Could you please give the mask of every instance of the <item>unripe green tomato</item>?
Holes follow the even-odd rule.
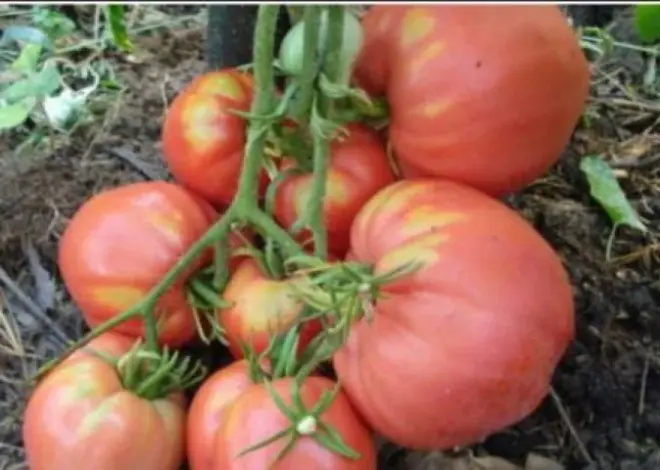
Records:
[[[359,19],[347,10],[344,10],[344,23],[340,62],[340,71],[337,83],[347,85],[351,75],[352,69],[363,44],[363,31]],[[289,75],[297,76],[301,74],[303,67],[304,33],[304,21],[299,21],[286,35],[280,48],[279,57],[280,67]],[[328,24],[328,12],[326,8],[321,14],[317,54],[321,55],[325,54],[327,42]]]

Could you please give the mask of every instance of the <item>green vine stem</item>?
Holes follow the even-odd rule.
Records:
[[[36,374],[37,380],[58,365],[75,351],[97,337],[130,319],[141,316],[146,324],[146,338],[148,348],[155,353],[159,353],[157,326],[154,309],[159,298],[171,287],[181,274],[206,248],[227,236],[235,223],[253,225],[257,230],[273,239],[287,256],[298,255],[302,250],[295,240],[258,206],[258,174],[261,167],[264,144],[269,122],[262,117],[273,113],[274,105],[273,41],[280,5],[266,4],[260,6],[255,30],[254,49],[254,61],[255,95],[250,112],[256,117],[250,120],[247,136],[246,155],[239,179],[239,189],[233,202],[222,218],[218,221],[198,240],[189,249],[143,299],[134,306],[100,325],[73,344],[57,358],[44,365]]]
[[[313,163],[313,180],[307,209],[303,215],[301,221],[307,224],[311,230],[314,242],[314,252],[317,257],[325,259],[327,255],[327,233],[325,225],[325,216],[324,205],[328,173],[328,164],[330,149],[330,141],[335,138],[334,131],[328,135],[325,129],[328,123],[333,123],[334,113],[333,99],[320,93],[314,97],[311,127],[314,142]],[[332,84],[340,76],[341,54],[343,37],[344,19],[343,6],[328,6],[328,43],[322,67],[323,72]]]
[[[310,5],[305,8],[304,15],[304,35],[303,58],[302,73],[298,79],[300,88],[297,103],[294,112],[294,116],[299,123],[308,121],[314,97],[314,86],[317,73],[317,54],[319,38],[319,31],[321,23],[321,7],[316,5]]]

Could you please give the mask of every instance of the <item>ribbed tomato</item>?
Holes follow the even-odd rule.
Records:
[[[471,444],[524,418],[536,408],[549,390],[550,379],[574,334],[574,309],[571,285],[561,261],[548,243],[519,215],[500,202],[467,186],[440,180],[402,180],[377,193],[360,211],[352,228],[351,259],[372,265],[376,276],[408,263],[419,263],[418,270],[384,286],[369,321],[363,319],[354,326],[344,347],[335,354],[334,363],[338,378],[355,406],[372,428],[399,445],[421,449],[442,449]]]
[[[185,402],[182,394],[175,394],[161,399],[147,400],[124,388],[115,368],[97,353],[104,353],[116,359],[130,350],[134,341],[123,336],[110,333],[101,336],[73,354],[48,374],[37,386],[29,400],[24,416],[23,437],[28,466],[32,470],[76,470],[83,469],[106,470],[128,469],[153,470],[179,470],[184,458],[185,421]]]
[[[358,124],[347,125],[349,135],[339,140],[333,141],[331,145],[324,209],[324,216],[328,239],[329,252],[342,259],[348,251],[350,227],[354,217],[365,202],[381,188],[395,180],[382,142],[377,132]],[[304,211],[308,205],[313,179],[312,173],[290,175],[277,187],[275,205],[275,216],[284,227],[290,228]],[[301,241],[309,239],[312,234],[305,229],[299,236]],[[291,160],[282,164],[281,171],[292,168],[295,164]]]
[[[162,181],[134,183],[106,190],[92,197],[81,206],[70,221],[59,242],[59,268],[68,291],[79,307],[88,325],[93,327],[134,306],[153,288],[181,257],[210,227],[217,215],[209,205],[178,185]],[[161,342],[172,345],[180,345],[191,339],[195,333],[195,322],[184,292],[184,280],[205,261],[201,256],[186,269],[181,277],[157,302],[155,312],[161,323],[159,327]],[[132,319],[114,328],[116,332],[136,337],[144,334],[142,319]],[[237,238],[233,238],[236,246],[239,242]]]
[[[239,453],[299,423],[292,423],[279,409],[265,385],[255,384],[242,394],[228,409],[225,420],[215,440],[214,470],[262,470],[268,468],[279,470],[321,469],[326,470],[376,470],[376,452],[371,432],[355,413],[344,393],[340,391],[331,405],[319,417],[321,422],[335,430],[349,447],[361,456],[356,459],[349,459],[320,445],[310,436],[300,436],[287,454],[274,466],[270,466],[289,441],[285,437],[240,457]],[[310,376],[301,383],[299,397],[306,410],[312,410],[319,401],[323,393],[331,391],[335,383],[324,377]],[[284,378],[272,382],[272,388],[288,406],[292,404],[291,389],[291,378]],[[317,422],[317,430],[322,430]]]
[[[162,128],[162,150],[169,169],[177,181],[199,194],[218,207],[229,206],[236,192],[244,152],[246,133],[246,121],[232,111],[249,112],[253,93],[253,80],[251,75],[230,68],[205,73],[197,77],[178,94],[168,109]],[[261,174],[261,192],[265,191],[268,181],[266,173]]]
[[[303,313],[303,303],[297,300],[291,279],[271,279],[253,258],[246,258],[240,262],[222,294],[224,300],[232,304],[229,308],[218,310],[218,321],[225,331],[228,346],[233,356],[239,359],[243,357],[241,344],[249,345],[258,354],[265,352],[273,337],[285,333],[300,320]],[[307,346],[320,330],[321,324],[317,319],[301,324],[299,350]]]
[[[467,184],[495,196],[499,196],[518,190],[542,175],[559,159],[585,107],[589,89],[589,67],[576,36],[558,7],[553,5],[383,5],[372,7],[363,18],[365,42],[355,70],[356,81],[370,93],[387,97],[391,110],[390,137],[405,176],[421,175],[442,177]]]
[[[215,437],[226,418],[227,410],[235,400],[253,384],[248,373],[248,365],[246,361],[242,360],[232,363],[228,366],[219,370],[205,380],[194,396],[188,413],[187,424],[187,437],[188,463],[191,470],[212,470],[216,468],[213,463],[213,458]]]

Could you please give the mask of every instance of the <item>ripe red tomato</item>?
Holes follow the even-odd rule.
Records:
[[[178,470],[184,459],[185,419],[185,404],[183,394],[174,394],[163,399],[147,400],[125,389],[114,367],[95,353],[104,353],[116,358],[127,352],[133,344],[133,339],[111,333],[100,336],[83,349],[77,351],[54,369],[38,384],[28,403],[24,416],[23,436],[28,466],[32,470],[66,470],[87,469],[102,470],[131,469],[156,470]]]
[[[550,379],[574,334],[574,308],[571,286],[561,261],[550,246],[523,218],[500,202],[467,186],[440,180],[402,180],[381,191],[362,208],[352,228],[351,258],[372,265],[376,276],[411,262],[421,262],[419,269],[382,288],[382,297],[375,303],[371,322],[360,320],[351,330],[347,344],[335,354],[334,365],[339,379],[356,408],[372,428],[399,445],[421,449],[443,449],[471,444],[524,418],[534,410],[548,392]]]
[[[94,196],[79,208],[62,235],[59,246],[59,268],[69,292],[81,310],[88,325],[93,327],[132,307],[139,302],[192,245],[207,231],[217,216],[210,206],[177,185],[162,181],[150,181],[130,184],[110,189]],[[162,343],[179,346],[195,335],[195,322],[184,292],[184,280],[205,261],[201,256],[159,300],[154,311],[160,320],[160,338]],[[114,331],[134,337],[143,335],[143,320],[136,318],[115,327]]]
[[[323,469],[328,470],[376,470],[376,453],[370,430],[360,421],[343,392],[339,392],[334,401],[320,417],[321,421],[338,432],[349,447],[360,454],[359,459],[349,459],[327,449],[308,436],[300,437],[290,451],[274,467],[268,467],[287,443],[286,437],[241,457],[236,457],[240,452],[288,428],[292,424],[281,412],[263,384],[255,384],[242,394],[231,406],[215,441],[214,465],[213,470],[262,470],[266,468],[277,470]],[[316,405],[324,392],[332,390],[334,383],[325,377],[310,376],[300,386],[300,400],[309,411]],[[283,378],[272,383],[272,387],[287,405],[291,405],[291,378]]]
[[[228,366],[217,371],[206,380],[195,394],[188,412],[187,425],[187,435],[188,463],[191,470],[212,470],[216,468],[213,463],[213,454],[215,437],[225,418],[229,407],[239,396],[253,384],[248,374],[248,365],[246,361],[242,360],[232,363]]]
[[[342,259],[348,251],[350,227],[354,217],[367,200],[381,188],[395,180],[383,145],[377,132],[361,125],[351,124],[348,128],[350,134],[341,140],[336,140],[331,144],[324,210],[325,223],[328,235],[328,247],[330,252]],[[284,227],[290,228],[304,211],[308,204],[313,178],[311,173],[291,175],[281,182],[276,191],[275,216]],[[282,164],[282,171],[296,166],[293,161],[288,161]],[[299,239],[303,241],[310,238],[311,233],[306,230],[301,233]]]
[[[223,299],[233,304],[230,308],[218,310],[217,320],[225,330],[228,346],[233,356],[238,359],[243,357],[240,344],[249,344],[257,354],[264,352],[275,335],[285,333],[298,321],[303,312],[303,304],[295,298],[291,279],[272,279],[265,273],[253,258],[246,258],[240,262],[223,293]],[[301,328],[300,335],[299,350],[303,350],[321,329],[319,320],[305,321]]]
[[[244,152],[246,133],[246,121],[231,111],[249,112],[253,95],[253,79],[250,75],[231,68],[206,73],[197,77],[173,100],[164,120],[162,131],[162,150],[169,169],[173,175],[179,182],[219,207],[228,206],[236,193]],[[267,186],[268,180],[266,173],[262,171],[260,187],[263,194]]]
[[[355,69],[355,78],[360,85],[374,95],[385,94],[390,104],[391,120],[389,129],[393,147],[406,176],[417,174],[442,177],[467,184],[495,196],[500,196],[520,189],[542,175],[559,159],[585,107],[589,88],[589,67],[575,34],[558,7],[549,5],[383,5],[372,7],[363,18],[365,41]]]

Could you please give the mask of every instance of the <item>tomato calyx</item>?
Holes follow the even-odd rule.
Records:
[[[164,398],[174,393],[180,392],[196,385],[203,380],[207,372],[206,368],[200,361],[193,361],[190,357],[182,356],[180,352],[164,346],[160,354],[144,347],[142,341],[137,341],[132,349],[117,359],[102,357],[115,367],[124,388],[147,400],[154,400]]]
[[[300,396],[300,380],[292,380],[290,392],[292,401],[291,405],[287,405],[282,398],[274,389],[269,381],[263,381],[265,386],[274,403],[280,411],[289,421],[290,425],[281,431],[266,439],[245,449],[238,454],[239,458],[251,452],[255,451],[281,439],[287,439],[287,443],[271,463],[269,467],[272,467],[289,453],[294,447],[298,439],[302,437],[309,437],[325,448],[346,458],[357,460],[362,456],[346,444],[339,433],[321,419],[321,415],[325,413],[332,404],[340,390],[340,384],[336,383],[332,390],[325,390],[312,409],[307,409]]]
[[[334,352],[342,347],[346,340],[353,323],[363,318],[371,319],[374,305],[382,295],[383,287],[416,271],[419,266],[415,263],[407,263],[382,274],[375,274],[372,266],[360,262],[346,261],[339,263],[329,263],[312,256],[302,255],[288,259],[289,263],[296,263],[299,268],[298,275],[304,275],[305,282],[298,282],[292,286],[302,302],[310,308],[323,323],[323,331],[309,346],[301,358],[298,373],[299,377],[309,373],[322,363],[331,358]]]

